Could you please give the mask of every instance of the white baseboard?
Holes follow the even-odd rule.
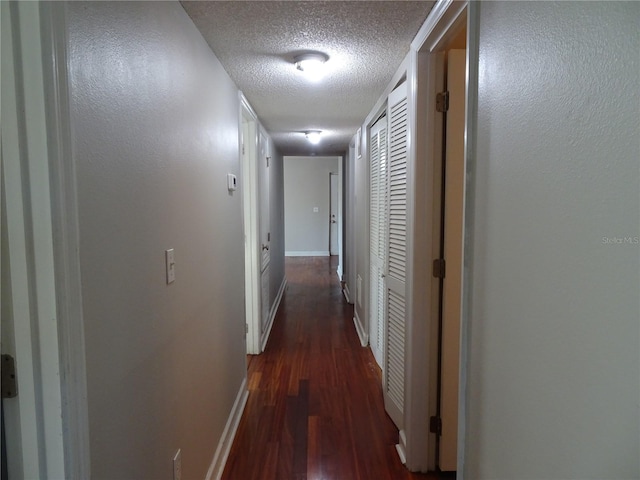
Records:
[[[368,335],[361,324],[360,320],[358,316],[357,312],[354,311],[354,315],[353,321],[362,346],[365,347],[368,345],[369,341]]]
[[[329,251],[285,251],[285,256],[293,257],[300,256],[330,256],[330,255]]]
[[[353,304],[353,301],[351,299],[351,294],[348,287],[348,284],[345,283],[342,291],[347,303],[352,304]]]
[[[399,442],[396,446],[396,450],[398,454],[403,465],[406,465],[406,435],[404,430],[400,430],[399,435]]]
[[[224,470],[228,456],[236,434],[238,426],[248,398],[247,380],[245,376],[241,385],[234,403],[221,438],[219,442],[211,464],[207,473],[206,480],[220,479]]]
[[[281,300],[286,287],[287,282],[286,277],[283,280],[271,309],[268,323],[263,335],[261,339],[261,347],[260,352],[264,351],[277,313]]]

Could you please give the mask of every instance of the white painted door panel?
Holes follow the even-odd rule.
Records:
[[[339,176],[335,173],[330,173],[330,216],[329,220],[330,224],[330,255],[338,255],[339,251],[338,242],[338,194]]]
[[[269,168],[271,162],[267,135],[261,130],[259,134],[258,176],[259,184],[259,210],[260,214],[259,223],[259,235],[261,258],[261,296],[261,334],[266,334],[270,313],[270,283],[269,279],[270,271],[269,265],[270,261],[270,183]],[[264,343],[264,337],[261,342]]]
[[[387,124],[386,117],[378,120],[372,127],[370,131],[370,309],[369,337],[371,349],[378,364],[383,368],[385,311],[385,279],[384,275],[386,259],[387,193]]]
[[[386,232],[387,266],[385,298],[386,302],[387,320],[384,333],[384,350],[383,387],[386,410],[399,429],[403,429],[404,417],[405,356],[405,327],[406,237],[407,197],[408,122],[407,87],[405,82],[390,94],[387,107],[388,129],[388,213],[387,217],[388,227]]]

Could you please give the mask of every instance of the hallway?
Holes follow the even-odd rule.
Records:
[[[279,480],[304,480],[435,479],[439,476],[410,474],[401,463],[395,449],[398,438],[397,430],[385,412],[382,399],[380,371],[369,349],[361,347],[353,325],[353,307],[344,301],[336,273],[337,257],[287,257],[286,262],[287,287],[265,352],[258,356],[249,356],[248,376],[249,398],[222,478],[228,480],[270,479]]]

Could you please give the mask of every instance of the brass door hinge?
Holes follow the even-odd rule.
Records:
[[[17,384],[15,362],[14,358],[10,355],[6,354],[1,354],[1,398],[12,398],[17,396]]]
[[[433,262],[433,277],[438,278],[445,278],[446,263],[444,259],[435,259]]]
[[[436,95],[436,108],[437,112],[447,112],[449,107],[449,93],[450,92],[446,91],[445,92],[441,92]]]

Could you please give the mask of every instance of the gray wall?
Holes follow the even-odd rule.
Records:
[[[283,157],[277,150],[271,139],[269,139],[270,144],[271,160],[269,171],[270,175],[270,230],[271,234],[269,267],[270,277],[270,304],[272,310],[278,293],[285,278],[284,263],[285,242],[284,203],[284,168]]]
[[[84,311],[92,479],[171,478],[173,454],[182,448],[183,478],[204,478],[246,373],[244,332],[242,195],[226,191],[226,173],[240,174],[238,143],[239,106],[237,90],[178,2],[68,3],[69,49],[74,162],[77,166],[82,292]],[[175,248],[176,282],[166,286],[164,250]]]
[[[350,147],[343,163],[344,177],[344,192],[343,196],[344,202],[344,227],[343,270],[343,278],[345,282],[345,287],[349,293],[349,302],[354,304],[356,291],[355,245],[355,197],[354,193],[355,189],[355,147]]]
[[[640,233],[639,120],[640,4],[633,2],[487,2],[480,5],[479,91],[477,117],[477,150],[474,154],[475,184],[470,203],[473,241],[470,252],[472,287],[470,306],[465,479],[640,479],[640,352],[639,337]]]
[[[329,241],[330,173],[338,173],[338,157],[284,157],[284,178],[285,246],[286,255],[299,255],[303,254],[328,255]],[[314,214],[313,207],[318,207],[319,211]]]

